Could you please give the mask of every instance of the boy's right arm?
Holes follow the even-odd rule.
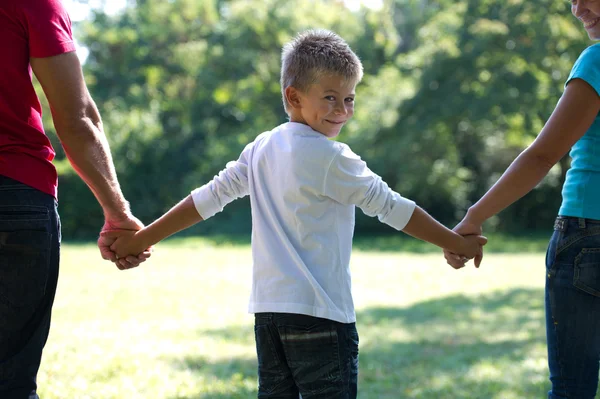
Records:
[[[119,237],[123,235],[123,239],[115,241],[110,248],[120,257],[140,253],[151,246],[170,236],[218,213],[229,203],[248,194],[248,171],[249,155],[252,150],[254,141],[245,147],[237,161],[229,162],[223,170],[208,183],[198,188],[154,222],[139,232],[133,234],[120,231],[101,233],[105,237]]]
[[[487,239],[482,236],[464,237],[442,225],[421,208],[416,206],[413,213],[408,222],[402,231],[416,238],[426,241],[470,259],[476,256],[480,251],[480,246],[487,244]],[[455,247],[455,250],[450,249]]]
[[[115,237],[126,236],[131,238],[118,239],[112,244],[111,248],[120,258],[129,255],[138,254],[162,240],[203,220],[202,216],[198,213],[191,195],[189,195],[158,219],[143,229],[135,233],[115,231],[116,232],[103,232],[102,235]]]

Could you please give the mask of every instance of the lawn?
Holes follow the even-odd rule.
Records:
[[[246,311],[250,285],[250,249],[245,244],[219,245],[207,239],[181,239],[159,244],[152,259],[139,268],[123,272],[99,258],[96,248],[90,244],[63,244],[61,276],[53,316],[53,326],[38,379],[42,399],[86,398],[119,399],[193,399],[202,398],[225,399],[256,397],[256,358],[253,339],[253,319]],[[544,256],[542,252],[518,254],[488,254],[481,269],[468,268],[458,271],[451,269],[437,252],[420,254],[388,251],[369,251],[368,244],[353,253],[352,265],[360,344],[359,398],[371,399],[400,398],[499,398],[543,398],[547,389],[543,304]]]

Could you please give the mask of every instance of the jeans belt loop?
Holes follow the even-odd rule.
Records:
[[[554,230],[558,231],[562,231],[562,232],[566,231],[567,223],[567,219],[562,217],[557,217],[554,223]]]
[[[578,218],[578,227],[581,229],[585,229],[586,227],[586,222],[585,218]]]

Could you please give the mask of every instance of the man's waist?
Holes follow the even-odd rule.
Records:
[[[26,185],[51,195],[56,198],[57,192],[58,179],[56,169],[50,160],[38,157],[25,153],[20,153],[4,152],[0,151],[0,175],[13,179]]]

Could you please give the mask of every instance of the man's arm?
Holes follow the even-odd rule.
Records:
[[[90,188],[103,209],[105,217],[105,228],[113,228],[137,230],[144,226],[131,214],[129,206],[122,193],[118,182],[112,159],[98,110],[86,87],[79,60],[75,52],[70,52],[59,55],[45,58],[30,58],[32,68],[42,87],[51,107],[52,115],[57,134],[72,165],[78,174]],[[103,258],[115,261],[117,257],[108,250],[109,243],[104,240],[98,240]],[[121,261],[121,267],[125,263]]]
[[[108,143],[104,134],[100,115],[95,104],[86,87],[78,58],[75,52],[69,52],[57,56],[45,58],[31,58],[31,65],[34,72],[41,84],[51,107],[53,120],[58,136],[73,167],[90,188],[98,200],[104,211],[107,220],[123,219],[125,215],[129,215],[129,205],[123,196],[116,176]]]

